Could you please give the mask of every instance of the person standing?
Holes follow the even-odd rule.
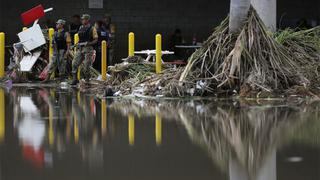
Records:
[[[53,43],[52,41],[54,51],[51,62],[50,61],[48,75],[45,80],[46,81],[50,80],[51,75],[56,71],[57,67],[59,71],[59,76],[61,79],[66,77],[66,66],[67,56],[69,53],[69,51],[71,43],[71,38],[69,33],[65,31],[64,27],[66,22],[65,20],[59,19],[56,23],[56,30],[54,34],[53,41]]]
[[[79,37],[79,41],[76,53],[73,60],[72,65],[72,72],[73,80],[71,84],[71,85],[75,85],[78,83],[77,76],[77,72],[79,67],[82,63],[83,61],[84,65],[83,71],[85,76],[85,81],[88,82],[90,78],[90,69],[92,65],[92,60],[94,52],[94,47],[98,41],[98,34],[95,27],[90,24],[90,15],[88,14],[84,14],[81,19],[82,19],[82,25],[79,30],[78,33]]]
[[[76,15],[78,14],[72,16],[72,20],[69,26],[69,32],[71,37],[72,43],[73,45],[74,41],[73,43],[74,39],[74,35],[78,32],[81,25],[81,20],[80,15]]]
[[[104,15],[103,21],[103,25],[105,29],[109,32],[109,39],[108,48],[107,52],[108,60],[109,65],[113,63],[114,63],[114,56],[115,52],[114,52],[116,41],[116,28],[115,24],[112,23],[111,15],[107,13],[107,14]]]
[[[96,52],[96,56],[95,60],[93,64],[93,66],[97,71],[101,72],[101,60],[102,46],[101,48],[102,41],[106,41],[108,45],[109,43],[109,32],[103,25],[103,21],[96,21],[95,26],[96,29],[98,34],[98,42],[95,47]],[[110,61],[108,59],[107,65],[109,65]]]
[[[183,45],[184,43],[184,41],[181,30],[180,29],[176,29],[173,34],[172,34],[170,38],[169,49],[173,51],[174,51],[176,58],[178,58],[179,59],[184,57],[183,52],[182,53],[181,49],[175,47],[178,45]]]

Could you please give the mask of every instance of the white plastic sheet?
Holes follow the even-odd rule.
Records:
[[[26,30],[19,33],[18,36],[20,40],[20,42],[23,46],[25,51],[28,52],[29,52],[39,47],[44,45],[46,42],[45,38],[39,24],[35,24],[35,25]]]
[[[25,55],[21,61],[20,64],[20,71],[23,72],[30,72],[36,61],[37,61],[41,54],[41,51],[37,51],[39,52],[36,52],[30,55]]]

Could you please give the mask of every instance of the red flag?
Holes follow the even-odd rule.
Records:
[[[24,25],[26,26],[32,23],[36,20],[39,19],[45,15],[45,13],[44,9],[42,5],[39,5],[35,7],[22,14],[21,15],[22,20]]]

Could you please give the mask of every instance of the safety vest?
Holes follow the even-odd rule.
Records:
[[[79,41],[80,43],[89,42],[93,40],[92,33],[92,26],[90,25],[86,26],[81,26],[78,32],[79,37]]]
[[[62,32],[55,32],[54,39],[54,41],[58,50],[66,50],[67,48],[66,34],[65,30],[60,31]]]
[[[107,43],[109,39],[109,32],[103,28],[99,28],[98,30],[97,28],[98,38],[98,44],[100,45],[103,40],[104,42],[104,39]]]

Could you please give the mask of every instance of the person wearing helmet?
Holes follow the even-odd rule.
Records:
[[[54,50],[51,62],[50,61],[48,75],[45,81],[49,80],[51,76],[56,70],[58,67],[59,73],[59,78],[66,78],[66,60],[67,56],[69,53],[69,51],[71,43],[71,38],[69,33],[65,31],[64,27],[66,23],[66,21],[62,19],[59,19],[56,23],[56,31],[55,31],[52,44],[53,44],[53,48]]]
[[[78,82],[77,77],[77,73],[79,66],[83,63],[84,63],[83,72],[85,76],[85,81],[88,82],[90,78],[90,71],[92,64],[92,59],[94,52],[94,47],[98,41],[98,35],[97,31],[94,26],[93,27],[90,23],[90,15],[88,14],[84,14],[81,19],[82,19],[82,25],[79,30],[78,32],[79,38],[79,42],[77,48],[77,50],[72,63],[72,72],[73,80],[71,84],[72,85],[76,85]]]

